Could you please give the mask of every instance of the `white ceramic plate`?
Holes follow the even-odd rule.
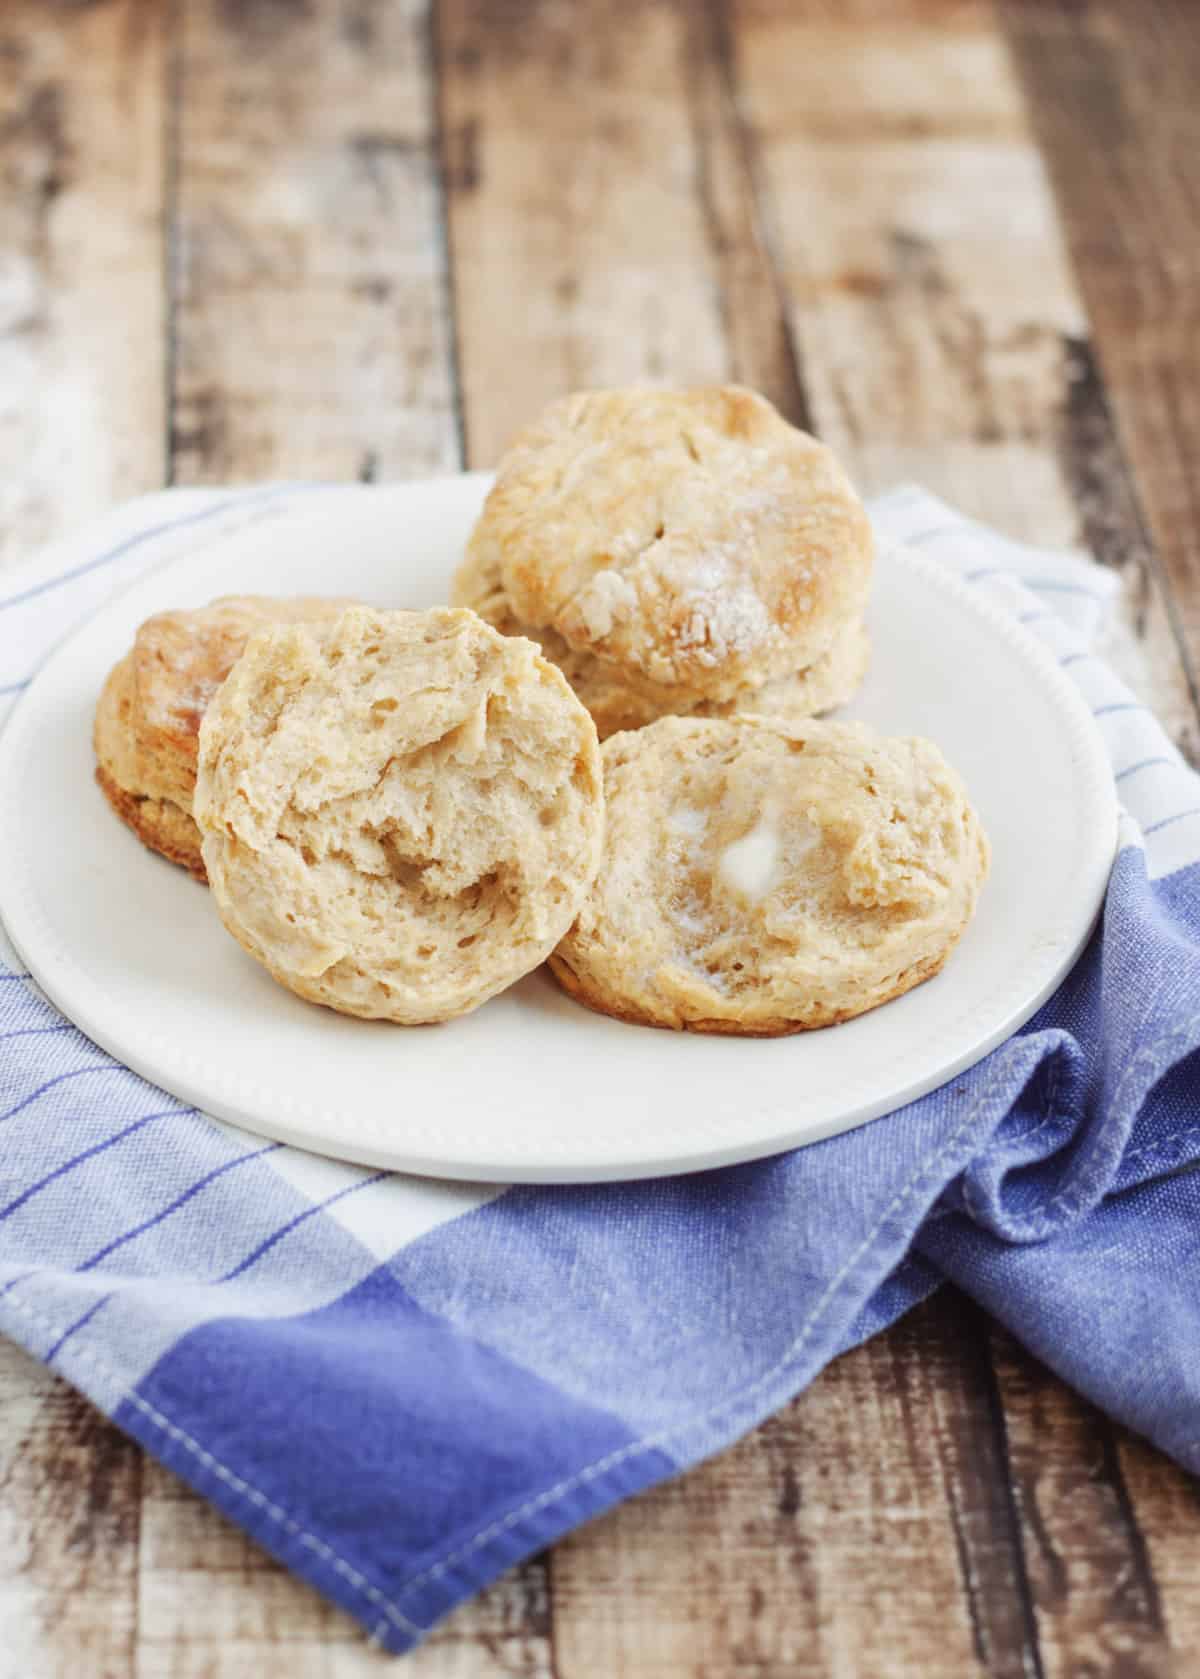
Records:
[[[630,1028],[570,1003],[541,971],[470,1016],[444,1027],[407,1029],[339,1017],[282,990],[225,934],[204,888],[146,850],[111,814],[92,780],[91,715],[103,678],[148,614],[234,592],[348,594],[381,604],[423,606],[441,601],[488,482],[476,476],[305,499],[272,523],[243,530],[197,558],[164,567],[110,604],[48,660],[0,737],[0,916],[45,992],[100,1045],[179,1098],[273,1138],[356,1161],[426,1174],[504,1181],[587,1181],[668,1174],[760,1157],[862,1124],[946,1081],[999,1043],[1047,997],[1082,948],[1101,902],[1116,843],[1116,800],[1104,751],[1083,701],[1044,646],[917,553],[897,552],[879,567],[871,616],[875,651],[868,680],[851,713],[890,732],[929,734],[964,775],[994,845],[994,865],[976,919],[942,975],[883,1008],[837,1028],[762,1042]]]

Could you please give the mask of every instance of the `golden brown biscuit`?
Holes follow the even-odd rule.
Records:
[[[383,612],[355,606],[330,623],[272,628],[253,638],[203,718],[194,808],[214,900],[229,932],[279,980],[303,997],[349,1014],[415,1024],[448,1019],[473,1009],[541,963],[572,923],[599,863],[604,821],[599,750],[594,724],[559,672],[526,640],[503,637],[470,611]]]
[[[883,737],[861,725],[741,717],[727,720],[669,719],[611,738],[603,748],[608,829],[602,866],[579,918],[551,958],[551,969],[566,990],[592,1008],[634,1022],[726,1034],[775,1035],[842,1022],[901,994],[937,972],[969,922],[988,866],[988,844],[959,778],[929,741]]]
[[[97,707],[93,735],[97,764],[96,779],[115,812],[147,845],[205,880],[199,834],[191,815],[200,722],[208,704],[252,634],[271,622],[310,622],[340,611],[345,601],[310,598],[246,597],[223,597],[207,607],[157,614],[138,629],[133,648],[110,672]]]
[[[456,576],[454,592],[457,604],[471,607],[505,635],[522,635],[540,643],[544,656],[559,666],[594,719],[601,741],[622,730],[641,728],[662,715],[726,716],[749,712],[799,719],[822,715],[848,702],[861,685],[869,657],[869,639],[863,619],[857,617],[837,632],[827,651],[808,667],[755,686],[748,682],[723,700],[687,702],[677,691],[629,676],[609,661],[589,652],[573,649],[555,630],[521,625],[512,615],[492,567],[486,571],[470,556]]]
[[[552,629],[536,629],[516,622],[492,577],[486,577],[468,561],[460,570],[455,585],[456,603],[470,607],[505,635],[522,635],[539,643],[544,656],[560,668],[592,716],[602,741],[617,732],[643,727],[663,715],[677,714],[684,703],[676,692],[651,683],[633,681],[610,662],[588,652],[574,649]],[[722,701],[695,701],[686,714],[698,716],[727,716],[748,712],[800,719],[822,715],[848,702],[860,687],[869,658],[869,637],[862,619],[855,619],[837,633],[828,650],[809,667],[755,686],[747,684]]]
[[[556,402],[514,442],[501,464],[455,583],[454,598],[502,628],[536,636],[593,710],[602,734],[663,715],[756,709],[754,696],[767,685],[787,682],[789,710],[810,703],[822,710],[847,698],[854,645],[860,667],[866,650],[861,621],[870,582],[873,542],[866,512],[829,449],[786,423],[765,399],[735,386],[677,391],[641,389],[584,393]]]

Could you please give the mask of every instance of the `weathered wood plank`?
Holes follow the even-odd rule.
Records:
[[[1163,1679],[1175,1671],[1159,1593],[1142,1530],[1144,1513],[1131,1500],[1117,1452],[1117,1425],[1065,1390],[1056,1378],[996,1328],[991,1339],[998,1379],[1004,1397],[1007,1447],[1013,1474],[1046,1679],[1072,1679],[1080,1673],[1135,1679]]]
[[[1098,649],[1133,690],[1153,708],[1180,749],[1192,762],[1200,762],[1200,729],[1196,701],[1175,620],[1170,590],[1145,527],[1133,475],[1120,446],[1109,398],[1088,342],[1081,339],[1069,343],[1065,366],[1067,389],[1062,409],[1058,445],[1058,460],[1078,521],[1079,540],[1122,578],[1123,594],[1111,625],[1098,641]]]
[[[1145,1442],[1120,1429],[1114,1430],[1117,1466],[1139,1524],[1152,1580],[1157,1590],[1159,1608],[1175,1658],[1175,1672],[1183,1679],[1191,1672],[1200,1640],[1200,1491],[1196,1479]]]
[[[152,1460],[145,1461],[138,1605],[137,1679],[239,1679],[250,1673],[261,1679],[345,1679],[378,1674],[391,1660],[368,1644],[357,1624],[274,1562],[265,1552]],[[406,1671],[430,1679],[552,1679],[545,1563],[536,1561],[515,1572],[457,1614],[406,1661]]]
[[[839,4],[793,6],[781,0],[744,0],[734,7],[741,99],[754,135],[812,409],[821,433],[843,453],[867,489],[911,477],[1012,534],[1048,544],[1086,542],[1123,576],[1128,608],[1114,636],[1114,656],[1186,747],[1195,743],[1195,704],[1100,380],[1091,356],[1084,313],[1069,267],[1054,204],[1003,38],[983,4],[859,4],[850,15]]]
[[[1195,762],[1199,739],[1195,707],[1200,592],[1196,567],[1198,520],[1193,472],[1182,465],[1200,444],[1200,417],[1192,398],[1200,367],[1196,281],[1200,276],[1200,196],[1182,159],[1196,156],[1200,130],[1195,97],[1200,28],[1185,8],[1156,4],[1132,10],[1104,4],[1044,5],[1002,0],[999,6],[1058,203],[1079,286],[1090,316],[1093,351],[1080,355],[1073,403],[1073,488],[1093,544],[1103,557],[1108,540],[1143,550],[1132,583],[1132,626],[1146,652],[1182,644],[1185,667],[1168,702],[1142,666],[1126,674],[1166,716],[1173,735]],[[1030,1567],[1043,1601],[1053,1602],[1056,1637],[1046,1643],[1055,1670],[1068,1673],[1087,1644],[1098,1671],[1186,1671],[1200,1633],[1200,1609],[1193,1586],[1200,1527],[1194,1485],[1177,1467],[1051,1388],[1052,1429],[1043,1429],[1021,1459],[1019,1411],[1013,1415],[1018,1474],[1028,1480],[1049,1435],[1057,1450],[1024,1494],[1031,1507],[1050,1496],[1055,1518],[1036,1525]],[[1103,1598],[1091,1628],[1079,1624],[1089,1590]],[[1110,1552],[1113,1532],[1124,1528],[1118,1562]],[[1136,473],[1136,493],[1123,463],[1126,454]]]
[[[165,44],[165,9],[151,0],[99,0],[89,7],[15,0],[0,9],[0,566],[8,565],[116,499],[162,483],[165,459],[162,146]],[[74,1679],[81,1671],[119,1679],[131,1672],[136,1636],[136,1572],[141,1454],[63,1384],[5,1344],[0,1351],[0,1668],[6,1679]]]
[[[832,1367],[807,1394],[729,1452],[678,1481],[657,1489],[560,1544],[552,1557],[558,1679],[611,1673],[634,1679],[723,1679],[734,1674],[824,1679],[831,1675],[1025,1675],[1035,1656],[1016,1570],[1019,1563],[991,1404],[991,1377],[977,1313],[957,1296],[917,1311],[897,1329]]]
[[[172,216],[176,364],[171,453],[176,481],[191,483],[267,477],[365,479],[451,469],[458,461],[434,147],[434,108],[426,59],[426,8],[422,0],[318,0],[285,7],[272,0],[182,0],[175,86],[175,199]]]
[[[720,380],[729,366],[697,172],[685,86],[689,18],[672,0],[624,0],[606,7],[558,5],[554,0],[441,0],[438,35],[456,308],[470,460],[476,467],[494,463],[514,429],[552,397],[572,388],[627,383],[642,379]]]
[[[948,32],[939,8],[912,4],[881,10],[868,36],[854,20],[836,21],[834,7],[751,4],[735,8],[741,83],[747,113],[760,139],[765,184],[775,204],[772,217],[815,414],[828,441],[856,462],[869,486],[916,471],[952,497],[972,493],[978,456],[989,450],[1025,472],[1023,502],[1038,505],[1053,488],[1053,423],[1062,387],[1062,337],[1082,332],[1082,314],[1067,279],[1053,214],[1002,45],[978,7],[960,7]]]
[[[0,1679],[77,1679],[84,1673],[97,1679],[125,1679],[132,1673],[138,1631],[136,1577],[142,1460],[138,1449],[62,1382],[33,1363],[11,1343],[0,1343],[0,1637]]]
[[[154,0],[101,0],[87,7],[36,0],[8,0],[0,10],[0,566],[9,565],[118,498],[161,484],[164,469],[162,195],[164,8]]]
[[[774,231],[767,225],[754,138],[740,116],[729,14],[723,0],[711,0],[694,11],[683,41],[684,86],[695,154],[695,189],[704,218],[708,260],[712,270],[726,345],[728,376],[766,394],[793,424],[810,427],[811,418],[789,312],[773,251]]]
[[[1195,164],[1200,152],[1200,27],[1194,8],[1163,0],[1128,7],[1115,0],[1001,0],[1000,7],[1052,179],[1124,448],[1133,464],[1164,579],[1170,584],[1172,616],[1186,648],[1194,693],[1200,673],[1200,500],[1195,463],[1200,451],[1200,191]]]

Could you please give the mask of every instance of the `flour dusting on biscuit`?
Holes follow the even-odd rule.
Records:
[[[566,674],[595,718],[602,737],[671,714],[718,715],[756,710],[799,718],[832,708],[850,698],[863,677],[867,648],[863,619],[874,551],[867,512],[829,449],[785,421],[761,395],[731,385],[676,391],[645,388],[581,393],[558,401],[518,437],[503,459],[455,582],[455,598],[507,632],[533,636]]]

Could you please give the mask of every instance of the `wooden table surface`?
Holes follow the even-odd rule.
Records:
[[[1126,584],[1112,656],[1195,758],[1200,614],[1200,6],[1180,0],[492,0],[219,0],[3,0],[0,20],[0,559],[5,565],[119,497],[158,486],[277,476],[375,480],[493,463],[511,429],[564,389],[640,379],[747,381],[835,445],[868,492],[912,477],[1023,538],[1088,545]],[[961,1297],[947,1293],[827,1371],[800,1400],[720,1459],[627,1505],[523,1567],[447,1621],[409,1663],[411,1674],[458,1679],[670,1679],[805,1676],[1141,1676],[1200,1671],[1200,1499],[1180,1470],[1075,1397]],[[0,1673],[7,1679],[352,1679],[386,1666],[349,1621],[287,1575],[52,1377],[6,1346],[0,1353]]]

